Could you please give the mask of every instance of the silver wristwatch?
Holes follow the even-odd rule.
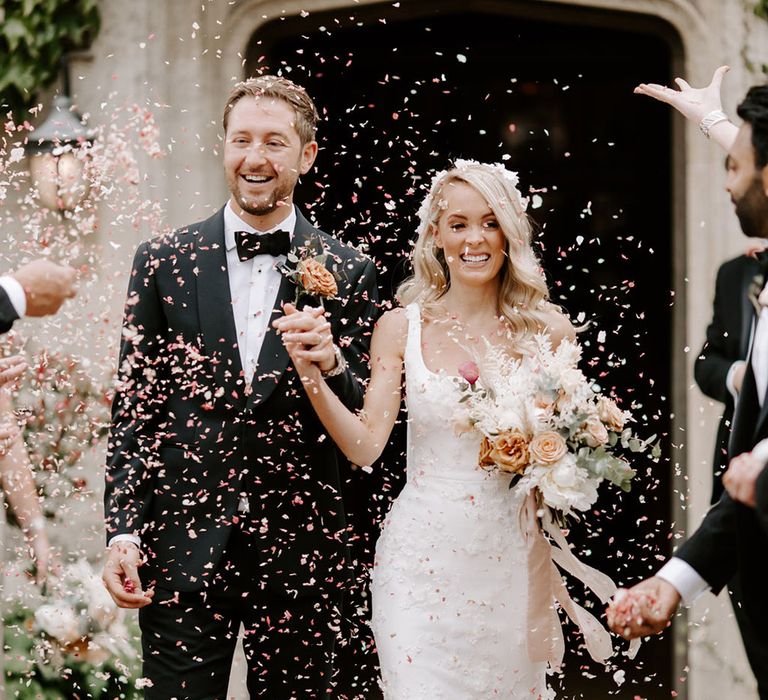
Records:
[[[334,344],[334,352],[336,363],[332,369],[325,371],[321,371],[321,376],[325,378],[335,377],[343,373],[346,369],[347,363],[339,347]]]

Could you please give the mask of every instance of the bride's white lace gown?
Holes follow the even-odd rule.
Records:
[[[448,375],[433,373],[426,367],[421,348],[421,323],[418,305],[410,305],[406,310],[409,328],[405,354],[405,370],[408,414],[407,483],[386,518],[377,547],[372,579],[372,624],[379,656],[386,700],[475,700],[494,698],[551,698],[545,682],[545,664],[529,662],[526,644],[526,623],[528,591],[527,552],[518,517],[523,496],[508,488],[509,478],[482,470],[478,465],[480,438],[476,432],[455,435],[452,418],[460,395],[457,382]]]

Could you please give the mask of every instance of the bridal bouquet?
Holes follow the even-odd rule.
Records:
[[[613,400],[600,394],[577,366],[581,356],[580,345],[565,339],[554,350],[547,335],[539,334],[532,339],[531,344],[521,359],[514,359],[489,343],[482,370],[470,362],[459,368],[462,393],[454,425],[458,431],[476,430],[483,434],[478,462],[483,468],[515,474],[512,484],[527,491],[535,491],[540,502],[550,507],[556,515],[563,517],[575,511],[586,511],[596,502],[598,485],[605,479],[628,492],[635,472],[619,452],[643,452],[655,437],[642,441],[626,426],[631,420],[630,414],[620,409]]]

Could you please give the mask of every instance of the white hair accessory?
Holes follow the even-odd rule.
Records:
[[[518,188],[519,182],[518,173],[507,169],[502,163],[483,163],[469,159],[456,159],[452,169],[461,172],[476,168],[482,168],[496,172],[509,182],[516,198],[520,213],[523,214],[527,209],[529,202],[528,197],[523,197]],[[447,174],[449,170],[441,170],[434,175],[430,184],[427,194],[417,212],[421,229],[429,223],[429,204],[439,183]]]

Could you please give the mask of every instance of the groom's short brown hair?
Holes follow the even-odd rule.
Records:
[[[229,115],[235,104],[244,97],[265,97],[282,100],[292,108],[296,114],[296,122],[295,127],[303,145],[315,139],[318,119],[318,113],[312,100],[303,87],[283,77],[271,75],[263,75],[250,78],[237,84],[231,91],[224,109],[223,118],[223,127],[226,134]]]

